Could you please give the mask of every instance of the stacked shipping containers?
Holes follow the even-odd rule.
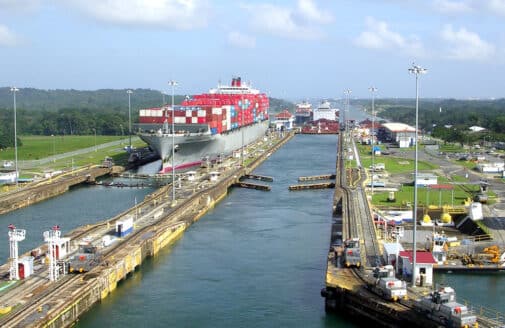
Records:
[[[258,94],[248,93],[240,94],[222,93],[210,94],[193,95],[193,98],[184,100],[180,106],[176,106],[173,115],[175,124],[208,124],[212,134],[220,133],[247,125],[266,120],[268,119],[268,112],[269,102],[268,97],[264,94]],[[160,108],[141,109],[139,115],[139,123],[157,123],[162,124],[165,122],[172,123],[172,111],[170,107],[165,106]],[[232,80],[232,87],[241,87],[241,81],[239,77]]]

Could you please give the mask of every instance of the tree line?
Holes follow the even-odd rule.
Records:
[[[117,90],[107,89],[92,91],[68,90],[44,90],[29,88],[19,89],[16,95],[16,107],[17,135],[89,135],[95,133],[99,135],[128,135],[129,115],[127,89]],[[14,124],[13,95],[9,88],[0,88],[0,142],[0,149],[14,146]],[[134,89],[130,97],[131,105],[131,116],[132,124],[138,122],[139,109],[145,108],[158,107],[164,103],[171,103],[171,96],[165,95],[158,91],[149,89]],[[276,111],[293,104],[279,99],[270,98],[271,110]],[[180,103],[186,96],[176,95],[173,100],[176,104]],[[19,138],[17,145],[21,145]]]
[[[418,114],[418,122],[420,130],[433,136],[449,142],[472,143],[484,140],[489,141],[505,141],[505,99],[489,100],[463,100],[447,99],[443,100],[425,99],[420,99]],[[378,116],[392,121],[401,122],[414,126],[415,124],[415,100],[389,99],[376,100],[376,108]],[[478,126],[486,129],[481,132],[472,132],[469,128],[473,126]]]

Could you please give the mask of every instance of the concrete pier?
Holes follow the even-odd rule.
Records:
[[[257,184],[251,183],[239,182],[232,185],[235,187],[237,187],[251,189],[266,191],[270,191],[271,189],[271,187],[267,185]]]
[[[331,182],[327,182],[327,183],[306,184],[293,185],[289,186],[289,190],[292,191],[306,190],[315,189],[322,189],[335,188],[335,183]]]
[[[18,188],[5,194],[2,194],[0,198],[0,215],[17,209],[22,208],[47,199],[65,193],[72,186],[87,182],[94,182],[98,177],[106,175],[118,170],[117,167],[106,168],[95,166],[91,166],[86,168],[75,170],[57,175],[42,181]]]

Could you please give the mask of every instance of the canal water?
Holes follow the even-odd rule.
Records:
[[[0,224],[3,228],[2,241],[0,248],[0,263],[6,263],[9,256],[9,247],[7,233],[7,226],[12,223],[18,228],[26,230],[26,239],[19,243],[19,251],[20,255],[39,246],[44,243],[43,232],[49,230],[57,224],[60,228],[63,235],[77,227],[87,224],[95,223],[115,216],[133,206],[137,202],[142,201],[146,195],[154,191],[154,188],[114,188],[95,185],[91,186],[84,185],[71,188],[69,192],[22,209],[0,215]]]
[[[119,284],[119,288],[81,318],[78,327],[258,327],[306,326],[311,327],[353,327],[340,317],[326,316],[320,290],[324,284],[331,218],[332,190],[297,192],[288,192],[288,186],[296,183],[299,176],[334,173],[337,136],[328,136],[297,136],[280,150],[272,155],[255,173],[274,177],[271,192],[243,189],[235,189],[210,212],[190,228],[173,246],[166,249],[153,259],[148,260],[133,276]]]

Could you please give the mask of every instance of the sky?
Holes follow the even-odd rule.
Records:
[[[376,97],[415,98],[416,77],[408,72],[413,63],[427,69],[427,73],[419,77],[419,96],[434,98],[505,98],[505,0],[266,0],[262,1],[214,0],[0,0],[0,86],[32,87],[43,89],[73,89],[94,90],[104,88],[150,88],[171,94],[170,80],[177,80],[176,94],[193,94],[207,91],[219,82],[228,83],[233,76],[240,76],[257,88],[274,97],[291,99],[343,97],[344,90],[352,90],[352,97],[371,98],[370,87],[377,87]]]

